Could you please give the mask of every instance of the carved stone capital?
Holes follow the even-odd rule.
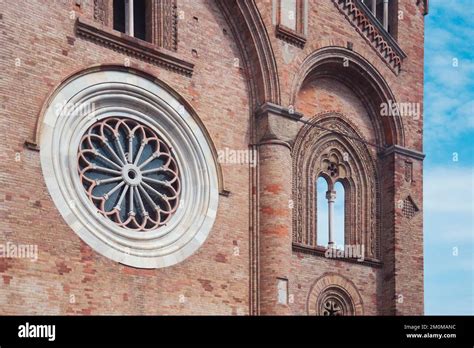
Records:
[[[257,141],[260,144],[272,142],[282,142],[290,145],[293,143],[300,128],[298,120],[304,116],[302,114],[275,104],[267,102],[258,109],[256,113]]]
[[[335,202],[336,198],[336,191],[330,190],[326,192],[326,199],[331,203]]]

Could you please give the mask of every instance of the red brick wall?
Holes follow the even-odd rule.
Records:
[[[19,0],[0,7],[0,112],[2,116],[0,124],[0,217],[2,224],[0,243],[37,244],[39,249],[38,262],[21,259],[0,259],[0,314],[101,314],[112,313],[135,314],[249,314],[249,171],[247,166],[223,165],[224,187],[231,192],[229,197],[220,196],[217,219],[207,241],[195,254],[178,265],[158,270],[140,270],[120,265],[92,251],[63,221],[50,198],[42,177],[38,153],[24,148],[25,140],[34,138],[36,122],[44,102],[57,85],[72,73],[94,65],[107,64],[123,65],[128,58],[132,67],[156,76],[182,95],[197,111],[218,150],[226,147],[241,150],[248,148],[251,123],[248,85],[244,71],[234,66],[235,59],[243,60],[226,22],[213,1],[178,0],[178,10],[183,18],[178,21],[178,56],[195,64],[193,77],[189,78],[110,50],[75,36],[72,14],[93,20],[92,0],[78,8],[73,1]],[[387,191],[382,199],[386,216],[397,210],[396,203],[411,194],[421,211],[408,223],[397,211],[393,220],[383,216],[383,269],[331,260],[307,254],[292,253],[288,292],[295,299],[284,312],[304,315],[308,292],[313,282],[326,271],[336,272],[352,280],[361,294],[365,314],[418,314],[423,312],[422,203],[422,162],[414,161],[414,182],[403,183],[404,159],[397,156],[394,163],[381,164],[386,175],[381,178],[381,187]],[[272,0],[257,0],[257,5],[269,36],[277,64],[282,106],[287,108],[294,92],[292,88],[302,62],[312,52],[326,46],[346,47],[349,40],[353,45],[353,50],[370,62],[386,81],[398,101],[423,103],[423,8],[414,0],[399,0],[399,9],[403,14],[398,27],[398,43],[407,55],[398,77],[330,1],[309,1],[309,20],[307,42],[303,49],[292,47],[288,51],[284,42],[276,38],[272,20]],[[297,94],[296,110],[308,116],[327,111],[340,111],[354,123],[369,142],[376,139],[364,105],[350,89],[328,78],[303,87]],[[422,116],[419,120],[403,119],[406,148],[422,151]],[[277,167],[267,166],[266,176],[278,178],[282,173]],[[395,302],[397,294],[403,294],[404,302]],[[262,264],[261,272],[273,264]],[[287,201],[286,190],[280,198]],[[282,166],[292,166],[289,159]],[[14,160],[18,152],[21,160]],[[261,280],[270,281],[263,275]]]
[[[158,270],[140,270],[120,265],[92,251],[63,221],[50,198],[42,177],[38,153],[23,148],[24,140],[33,138],[38,115],[46,98],[60,82],[73,72],[98,64],[123,64],[127,56],[76,37],[74,33],[74,20],[69,17],[72,10],[92,20],[92,0],[80,10],[69,1],[66,5],[61,1],[24,1],[3,3],[0,11],[1,101],[1,162],[0,217],[2,224],[0,243],[38,244],[39,258],[35,263],[25,259],[0,259],[0,312],[4,314],[98,314],[113,313],[136,314],[248,314],[248,306],[248,230],[249,174],[247,165],[223,165],[224,187],[232,193],[229,197],[220,196],[218,216],[208,239],[197,253],[175,266]],[[130,57],[131,67],[144,71],[164,81],[184,97],[198,113],[218,150],[226,147],[243,150],[248,148],[249,107],[246,81],[241,71],[233,66],[234,59],[240,56],[226,23],[212,1],[191,1],[179,0],[179,9],[185,16],[179,22],[179,40],[178,55],[195,64],[193,79],[188,78]],[[15,153],[20,153],[22,160],[15,162]],[[21,66],[15,67],[16,58],[21,59]],[[191,49],[197,50],[198,58],[192,56]],[[75,303],[70,303],[70,295],[75,295]],[[229,34],[222,33],[225,27]]]
[[[398,10],[404,15],[398,22],[398,43],[407,56],[404,60],[400,74],[396,75],[385,63],[376,52],[339,11],[332,1],[309,1],[309,24],[307,41],[303,49],[295,48],[276,38],[272,17],[271,1],[260,0],[257,4],[268,29],[278,66],[283,107],[290,107],[293,93],[297,92],[295,110],[302,113],[307,117],[325,112],[336,111],[346,115],[349,121],[356,126],[366,141],[375,142],[375,135],[365,106],[350,89],[335,80],[321,79],[305,85],[298,92],[292,89],[302,62],[309,54],[322,47],[330,46],[347,47],[348,42],[352,43],[353,50],[372,64],[383,77],[394,95],[397,102],[411,102],[420,104],[422,111],[423,93],[423,7],[410,0],[400,0]],[[291,275],[289,279],[289,292],[295,301],[289,304],[290,312],[297,314],[304,314],[309,289],[316,279],[326,272],[336,272],[352,280],[358,288],[364,303],[364,313],[369,315],[386,314],[423,314],[423,257],[421,204],[422,200],[422,163],[414,159],[414,181],[410,184],[403,183],[404,159],[399,159],[396,167],[382,166],[380,181],[389,183],[382,187],[382,230],[382,249],[384,268],[378,268],[335,261],[312,255],[293,253]],[[403,119],[405,147],[422,152],[422,116],[417,120],[407,117]],[[401,216],[401,209],[396,210],[398,201],[408,195],[415,197],[420,212],[409,221]],[[377,149],[369,147],[374,156]],[[344,69],[341,65],[341,76]],[[360,85],[361,90],[366,86]]]

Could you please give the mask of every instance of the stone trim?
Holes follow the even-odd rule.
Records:
[[[268,102],[265,103],[259,107],[256,113],[257,117],[258,117],[264,114],[270,113],[273,115],[284,117],[295,120],[300,120],[303,116],[304,115],[300,113],[295,111],[292,111],[289,109],[276,104]]]
[[[364,6],[358,4],[358,0],[332,0],[333,3],[352,25],[371,45],[377,53],[397,76],[400,73],[402,61],[406,56],[406,55],[389,33],[386,32],[377,20],[375,20],[372,14],[364,8]]]
[[[103,25],[108,25],[108,13],[109,5],[108,0],[94,0],[94,7],[93,14],[94,20],[102,24]]]
[[[418,160],[423,161],[426,155],[423,153],[416,150],[409,149],[398,145],[395,145],[391,146],[381,153],[378,155],[383,158],[390,155],[394,153]]]
[[[306,37],[286,27],[279,24],[276,27],[276,37],[291,44],[299,48],[304,48],[304,46],[306,42]]]
[[[147,3],[152,8],[148,11],[149,21],[147,30],[149,30],[152,43],[160,47],[173,51],[177,51],[178,35],[178,27],[177,0],[157,0],[155,1],[150,1]]]
[[[271,42],[263,20],[254,0],[237,1],[237,0],[215,1],[215,3],[226,20],[243,57],[247,71],[247,75],[250,81],[249,86],[251,93],[252,112],[260,104],[268,101],[279,104],[281,99],[280,90],[280,85],[277,65]]]
[[[89,21],[82,18],[78,18],[76,24],[76,35],[89,40],[97,44],[110,48],[127,55],[167,69],[189,77],[193,75],[194,64],[183,60],[168,53],[163,52],[152,44],[116,31]]]

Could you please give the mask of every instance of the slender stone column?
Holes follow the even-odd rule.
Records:
[[[385,30],[388,30],[388,1],[390,0],[383,0],[383,26]]]
[[[296,121],[298,116],[279,106],[272,104],[264,104],[260,110],[257,117],[259,148],[259,204],[259,225],[260,247],[259,264],[260,280],[259,284],[260,314],[267,315],[288,315],[292,313],[288,301],[289,295],[287,289],[291,289],[292,219],[292,212],[290,200],[292,199],[292,169],[291,146],[292,141],[296,135],[299,125]]]
[[[328,243],[328,247],[333,247],[334,245],[334,205],[336,197],[336,191],[330,190],[326,192],[326,197],[328,201],[328,222],[329,232]]]
[[[376,18],[376,0],[372,0],[371,7],[372,12]]]
[[[125,0],[125,30],[126,34],[130,36],[134,36],[134,0]]]

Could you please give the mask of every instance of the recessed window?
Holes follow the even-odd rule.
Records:
[[[288,303],[288,280],[279,278],[278,280],[277,278],[278,283],[277,284],[277,288],[278,294],[277,292],[278,299],[278,303],[280,304],[287,305]]]
[[[305,37],[306,31],[308,0],[273,0],[273,19],[276,26],[276,33],[279,38],[299,47],[303,47],[306,41]]]
[[[144,40],[151,41],[151,38],[147,37],[146,32],[147,8],[149,8],[148,0],[114,0],[113,5],[113,17],[114,29],[127,34],[127,35],[136,37]]]
[[[288,28],[297,31],[297,0],[281,0],[280,5],[280,24],[287,27]]]
[[[327,201],[326,194],[328,190],[328,186],[327,181],[322,177],[318,177],[316,186],[317,202],[317,214],[316,218],[317,244],[319,246],[327,247],[329,239],[328,240],[329,235],[328,233],[329,229],[328,218],[328,205]]]
[[[376,168],[368,150],[362,143],[357,141],[345,143],[348,138],[340,138],[339,134],[329,135],[309,125],[302,128],[295,144],[293,162],[294,174],[293,195],[299,199],[295,200],[294,215],[293,247],[298,250],[314,249],[314,254],[321,255],[321,248],[344,246],[345,251],[351,247],[356,249],[344,255],[373,258],[379,257],[379,228],[378,219],[380,215]],[[338,125],[336,129],[343,130],[348,135],[356,135],[355,130],[338,116],[328,116],[318,123],[329,128],[333,123]]]

